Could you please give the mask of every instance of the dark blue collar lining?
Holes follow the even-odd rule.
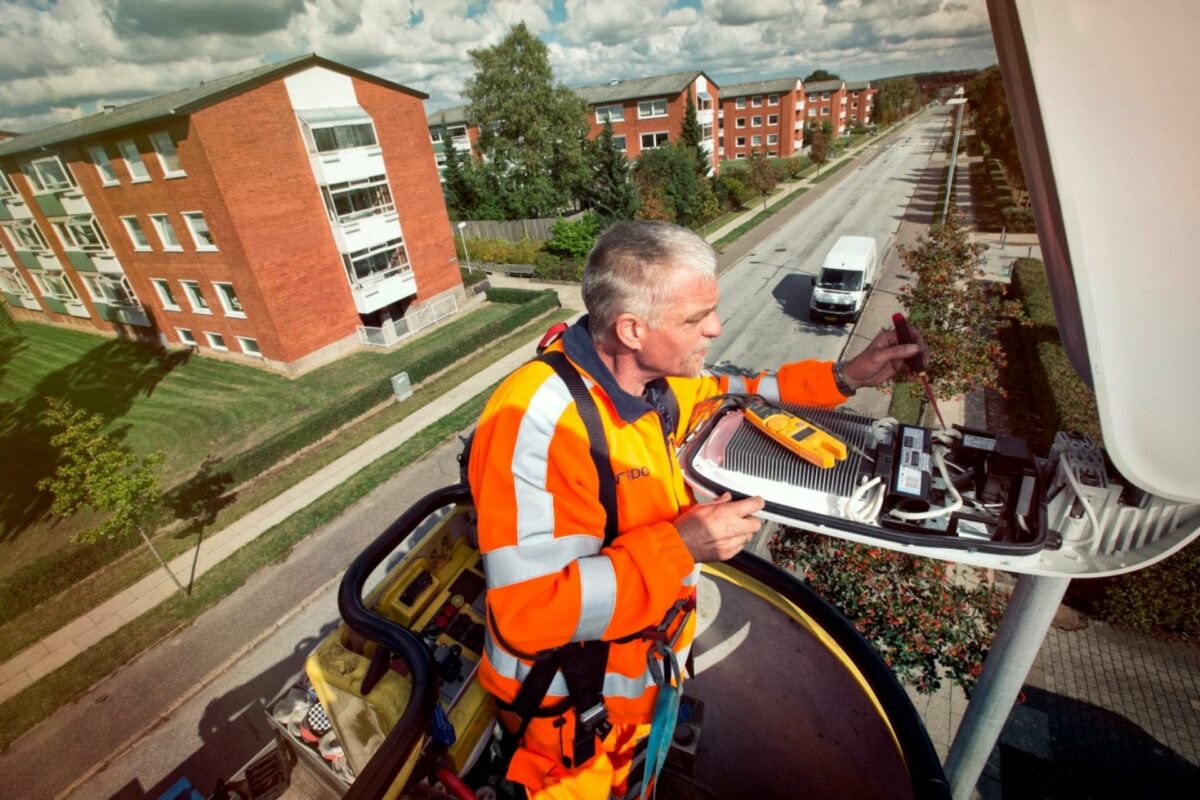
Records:
[[[568,357],[596,381],[609,397],[622,420],[631,424],[635,422],[648,412],[656,411],[659,404],[651,401],[661,398],[669,389],[665,379],[657,379],[647,384],[645,397],[633,396],[621,388],[608,368],[598,355],[588,327],[588,316],[585,315],[563,334],[563,346]]]

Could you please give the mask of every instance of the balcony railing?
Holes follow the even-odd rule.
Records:
[[[457,313],[457,298],[452,295],[431,303],[381,327],[359,326],[357,330],[360,344],[373,347],[391,347],[422,329],[429,327]]]

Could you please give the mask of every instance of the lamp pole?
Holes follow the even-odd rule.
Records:
[[[460,236],[467,261],[467,267],[468,271],[473,271],[470,261],[469,252],[466,243],[463,231],[466,225],[466,221],[461,221],[456,226]]]
[[[953,191],[953,183],[963,112],[966,100],[962,95],[963,90],[961,88],[956,91],[956,96],[947,102],[948,105],[958,105],[957,116],[948,172],[946,194],[942,211],[942,219],[945,220],[951,195]]]

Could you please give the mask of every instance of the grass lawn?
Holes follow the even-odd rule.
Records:
[[[385,385],[391,375],[519,312],[520,305],[489,304],[391,352],[357,352],[296,379],[249,367],[179,352],[164,352],[148,346],[35,324],[20,323],[21,339],[0,344],[0,450],[8,456],[0,461],[0,577],[38,557],[63,546],[89,522],[85,517],[64,521],[46,517],[51,498],[35,488],[38,481],[52,472],[57,452],[48,443],[50,432],[39,423],[47,396],[61,397],[106,419],[105,431],[137,452],[164,451],[166,457],[159,476],[165,489],[198,476],[202,481],[215,475],[219,464],[289,430],[301,429],[318,415],[347,402],[367,385]]]

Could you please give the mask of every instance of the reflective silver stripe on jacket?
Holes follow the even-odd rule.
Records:
[[[530,672],[532,667],[506,651],[495,642],[489,628],[485,637],[485,651],[488,659],[497,673],[503,677],[523,682]],[[610,672],[605,673],[603,693],[605,697],[617,697],[625,699],[636,699],[642,696],[646,689],[656,685],[648,668],[642,675],[631,677],[618,673]],[[568,695],[567,686],[561,671],[556,673],[547,692],[547,698],[561,698]],[[690,642],[687,646],[677,651],[677,659],[681,665],[685,662],[691,646]]]
[[[610,623],[617,596],[617,584],[615,570],[608,555],[601,554],[579,559],[581,595],[581,607],[578,625],[570,640],[576,642],[600,639]]]
[[[550,375],[533,394],[520,424],[514,448],[512,466],[517,514],[517,541],[519,545],[533,544],[553,538],[554,510],[554,497],[547,489],[547,477],[550,446],[559,420],[572,401],[568,388],[557,375]]]
[[[762,376],[759,381],[757,393],[768,400],[779,401],[780,399],[779,389],[777,376],[773,373],[769,373]]]
[[[694,570],[682,579],[681,583],[686,586],[695,586],[698,582],[701,571],[701,564],[696,564],[693,569]]]
[[[527,580],[556,573],[568,566],[572,561],[599,553],[602,546],[602,539],[585,533],[567,536],[540,540],[533,543],[506,546],[486,553],[482,556],[489,589],[497,589]]]

